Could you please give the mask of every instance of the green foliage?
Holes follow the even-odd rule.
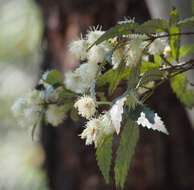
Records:
[[[113,78],[109,81],[110,83],[108,90],[108,94],[111,95],[112,95],[114,91],[117,87],[119,85],[121,78],[122,80],[121,76],[126,67],[125,66],[124,64],[120,64],[118,68],[115,70],[114,71],[112,77]]]
[[[103,86],[107,84],[108,83],[110,83],[114,74],[115,70],[111,69],[105,73],[98,78],[96,83],[97,83],[98,88],[99,86]],[[130,68],[128,68],[126,67],[122,73],[120,73],[119,77],[118,75],[119,79],[119,83],[121,80],[127,80],[130,72]]]
[[[194,16],[194,0],[191,0],[192,13],[192,16]]]
[[[154,62],[144,62],[141,64],[140,73],[144,73],[151,69],[158,68],[160,67],[162,63],[162,59],[160,55],[155,54],[154,57]]]
[[[172,55],[173,59],[178,61],[179,56],[180,40],[180,36],[178,35],[174,35],[172,34],[176,34],[180,33],[180,29],[178,27],[174,26],[173,25],[170,29],[170,35],[173,35],[171,36],[170,37],[170,45],[172,53]]]
[[[179,50],[179,58],[181,58],[189,55],[190,54],[194,53],[194,44],[189,45],[181,46]]]
[[[161,19],[153,19],[145,22],[136,29],[135,32],[140,33],[152,34],[158,32],[165,32],[163,31],[167,32],[168,30],[168,26],[165,20]]]
[[[177,75],[171,79],[171,86],[173,90],[176,94],[177,96],[180,100],[186,107],[191,108],[194,106],[194,92],[193,94],[192,90],[188,90],[186,89],[187,85],[187,81],[186,76],[184,73],[182,73]]]
[[[70,117],[74,122],[78,122],[79,120],[79,116],[77,111],[73,106],[72,109],[70,113]]]
[[[182,20],[180,20],[177,24],[178,27],[183,28],[190,28],[194,27],[194,17],[189,17],[191,18],[186,18]]]
[[[63,83],[63,77],[61,73],[62,72],[56,71],[58,70],[53,70],[51,71],[47,74],[43,77],[45,77],[44,80],[45,82],[51,85],[53,85],[59,83],[59,84]]]
[[[127,23],[116,25],[116,26],[111,28],[98,39],[90,48],[95,45],[97,45],[101,43],[106,40],[108,40],[115,37],[119,37],[123,35],[126,35],[132,33],[132,31],[139,25],[136,23],[131,22],[133,23]]]
[[[160,71],[159,69],[155,68],[151,69],[150,69],[144,73],[142,77],[140,82],[140,86],[145,84],[151,81],[153,81],[160,80],[164,75],[164,71]]]
[[[179,20],[179,16],[178,11],[176,8],[173,8],[170,14],[170,21],[169,25],[171,26],[176,25]]]
[[[99,77],[96,82],[96,86],[99,87],[106,85],[108,83],[109,83],[108,92],[109,95],[113,95],[112,94],[119,84],[121,80],[127,80],[131,69],[129,67],[125,67],[124,64],[120,64],[118,68],[114,70],[112,69],[111,69]]]
[[[122,132],[121,136],[120,145],[117,152],[117,156],[116,158],[114,170],[115,172],[115,181],[116,185],[120,185],[122,189],[124,187],[124,183],[125,183],[128,172],[128,170],[130,166],[131,160],[134,153],[135,149],[139,136],[139,130],[138,126],[135,122],[128,120]]]
[[[146,119],[147,118],[150,123],[154,124],[155,123],[154,119],[155,115],[155,113],[147,107],[145,107],[144,106],[143,111],[145,114]]]
[[[113,136],[110,136],[104,140],[103,139],[103,143],[99,146],[98,147],[97,145],[96,156],[97,163],[106,182],[107,183],[109,183],[109,178],[111,166],[112,156],[112,146]]]
[[[128,89],[134,89],[137,85],[139,81],[140,70],[141,66],[141,62],[140,61],[137,65],[137,66],[131,68],[131,71],[129,76],[128,85]]]
[[[151,62],[143,62],[141,66],[140,73],[143,73],[151,69],[158,68],[159,68],[160,64],[161,63]]]
[[[67,99],[71,99],[76,98],[79,96],[73,92],[66,89],[62,89],[64,90],[60,92],[59,96],[59,100]]]
[[[137,106],[138,104],[139,106],[140,102],[138,98],[137,92],[136,92],[132,90],[130,90],[130,92],[128,96],[127,97],[127,101],[126,99],[125,103],[128,107],[129,110],[132,110],[130,109],[134,110]]]

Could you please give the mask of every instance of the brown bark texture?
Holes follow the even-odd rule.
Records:
[[[125,187],[125,189],[136,190],[189,190],[194,189],[194,134],[184,109],[170,89],[167,83],[157,89],[155,94],[147,104],[162,117],[171,135],[166,136],[157,132],[144,129],[140,129],[140,139],[135,152]],[[63,71],[73,67],[76,63],[67,50],[68,44],[72,38],[87,30],[88,26],[100,24],[105,30],[114,25],[125,16],[135,17],[138,22],[142,22],[150,18],[144,0],[100,0],[96,1],[86,0],[36,0],[42,9],[45,25],[45,29],[43,41],[46,45],[43,69],[56,68]],[[112,179],[109,185],[105,184],[96,163],[95,156],[95,151],[93,147],[85,146],[83,141],[78,136],[82,130],[81,126],[85,121],[83,120],[78,123],[74,123],[68,118],[61,126],[57,128],[47,125],[42,126],[42,143],[45,151],[46,157],[44,166],[47,172],[50,190],[99,190],[120,189],[115,187],[113,179],[113,172],[111,172]]]

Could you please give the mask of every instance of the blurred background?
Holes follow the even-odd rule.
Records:
[[[44,160],[44,153],[39,142],[32,142],[29,131],[18,127],[11,113],[10,108],[14,100],[28,91],[29,89],[34,87],[40,75],[40,64],[43,57],[41,50],[41,40],[44,26],[43,23],[41,11],[35,2],[30,0],[0,0],[0,148],[0,190],[46,190],[47,188],[45,173],[41,168]]]
[[[0,0],[0,146],[0,190],[78,190],[115,189],[113,179],[110,184],[106,185],[97,167],[95,159],[95,153],[93,147],[86,147],[83,141],[78,138],[81,123],[74,123],[68,119],[58,128],[44,125],[40,132],[41,136],[40,140],[32,141],[29,130],[18,127],[9,109],[16,98],[21,96],[36,85],[42,73],[51,68],[57,68],[63,72],[74,67],[77,63],[68,51],[68,44],[79,36],[81,32],[85,33],[89,26],[101,24],[104,30],[115,25],[119,20],[123,20],[124,16],[132,18],[141,23],[152,17],[158,17],[167,19],[172,6],[176,6],[180,12],[182,18],[191,15],[190,0],[164,0],[100,0],[96,1],[86,0],[11,0]],[[161,190],[166,189],[189,190],[194,189],[194,134],[191,121],[194,117],[192,112],[189,119],[187,112],[173,94],[167,82],[156,91],[155,95],[148,103],[165,121],[171,135],[167,137],[159,133],[141,129],[141,135],[131,167],[125,189],[140,190]],[[119,144],[116,139],[114,148]]]

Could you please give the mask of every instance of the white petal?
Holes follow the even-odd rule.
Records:
[[[121,125],[123,111],[123,107],[124,103],[125,102],[127,98],[125,97],[124,97],[120,99],[115,102],[115,103],[110,110],[110,114],[112,122],[117,134],[119,134]]]

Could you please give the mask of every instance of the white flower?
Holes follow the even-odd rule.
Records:
[[[126,63],[127,66],[134,66],[139,62],[142,55],[142,51],[145,47],[146,46],[146,42],[145,42],[140,38],[135,38],[131,40],[130,40],[128,45],[125,46]]]
[[[97,29],[98,28],[94,29],[96,28],[92,29],[89,31],[88,32],[87,36],[86,34],[87,41],[89,45],[89,46],[93,44],[98,38],[102,36],[105,32]]]
[[[29,104],[35,104],[39,105],[43,103],[44,102],[44,98],[42,94],[37,90],[35,89],[31,91],[26,94],[26,98],[27,98]]]
[[[171,49],[169,45],[167,45],[164,49],[163,55],[164,54],[166,56],[170,56],[171,54]]]
[[[118,67],[122,60],[124,56],[123,52],[124,54],[124,52],[122,48],[117,48],[119,49],[116,49],[113,53],[111,60],[112,59],[113,70],[114,69],[118,68]]]
[[[112,135],[115,131],[115,129],[112,122],[111,117],[109,112],[105,112],[104,114],[99,116],[99,118],[93,118],[87,122],[86,126],[81,135],[80,135],[82,139],[86,139],[86,145],[95,144],[95,146],[96,148],[101,140],[103,143],[104,138],[105,138],[110,135]]]
[[[111,119],[110,113],[109,112],[105,112],[104,114],[99,117],[103,130],[103,132],[101,132],[107,136],[113,134],[115,132],[115,128]]]
[[[66,88],[77,93],[81,94],[85,93],[86,90],[90,88],[92,82],[96,75],[98,69],[98,65],[96,65],[88,63],[83,63],[85,64],[81,64],[75,71],[69,71],[65,73],[65,79],[64,81]]]
[[[25,109],[27,105],[27,99],[25,98],[18,98],[14,103],[12,107],[11,108],[12,111],[15,118],[16,117],[18,119],[23,117],[23,114]]]
[[[95,77],[98,69],[98,65],[96,64],[86,63],[84,63],[79,66],[81,67],[78,67],[75,71],[76,74],[80,76],[85,83],[90,84],[91,84],[92,81]]]
[[[18,124],[23,127],[32,127],[39,124],[41,117],[41,113],[43,108],[42,104],[43,102],[43,98],[38,90],[33,90],[25,95],[25,97],[17,99],[14,103],[11,109],[14,115],[18,121]]]
[[[74,107],[78,109],[78,113],[82,116],[88,119],[92,117],[95,113],[96,112],[96,108],[94,100],[89,96],[84,96],[82,97],[76,101],[76,104],[75,102]]]
[[[24,110],[24,120],[26,124],[26,126],[30,126],[28,127],[33,126],[39,124],[41,118],[41,114],[42,108],[40,106],[36,105],[33,106],[28,108]]]
[[[99,44],[101,45],[93,46],[88,52],[88,59],[89,63],[95,64],[100,63],[102,63],[105,59],[106,55],[108,52],[108,50],[106,46]]]
[[[100,119],[94,118],[90,120],[89,120],[86,125],[86,128],[85,128],[80,136],[81,136],[81,139],[86,139],[86,145],[90,145],[94,143],[95,145],[96,146],[97,146],[99,139],[101,136],[101,123]]]
[[[66,88],[74,92],[82,94],[83,93],[84,93],[87,88],[88,87],[84,84],[86,83],[83,83],[81,76],[71,71],[69,71],[65,73],[65,79],[64,81]]]
[[[82,39],[78,40],[71,42],[70,47],[70,52],[79,60],[84,61],[87,57],[87,53],[88,45],[86,40]]]
[[[61,122],[62,123],[66,116],[65,112],[64,105],[60,106],[53,104],[54,105],[49,105],[46,112],[46,121],[54,126],[58,126]]]
[[[162,54],[165,48],[168,44],[167,38],[156,38],[150,45],[148,50],[148,54],[149,53],[153,55],[156,54]]]

